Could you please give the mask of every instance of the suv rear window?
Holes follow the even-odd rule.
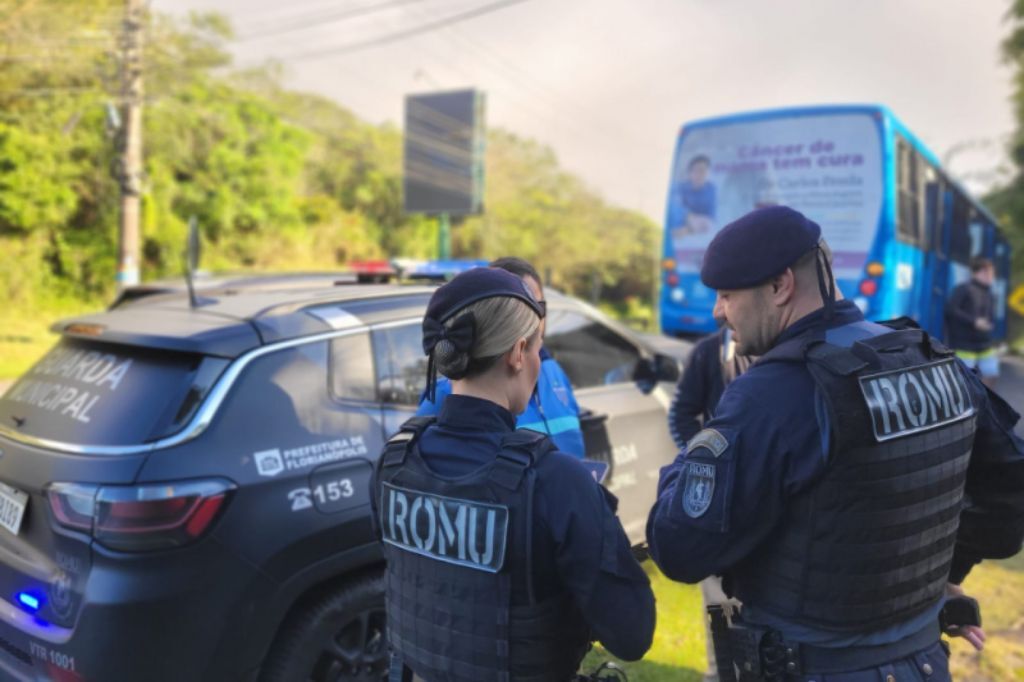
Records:
[[[193,354],[67,339],[63,339],[0,398],[0,424],[25,435],[77,445],[136,445],[163,438],[180,430],[187,423],[229,361]]]

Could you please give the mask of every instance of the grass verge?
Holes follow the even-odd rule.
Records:
[[[651,562],[644,562],[657,598],[657,624],[652,647],[642,661],[629,663],[618,660],[597,646],[585,659],[582,670],[590,672],[602,662],[608,660],[615,661],[628,672],[630,682],[699,682],[706,667],[706,650],[700,589],[696,586],[675,583],[663,576]]]
[[[0,381],[7,381],[15,379],[23,373],[51,347],[56,340],[56,335],[49,331],[50,320],[0,316]]]
[[[0,310],[0,382],[8,383],[22,375],[26,371],[57,341],[58,336],[50,331],[50,325],[63,318],[101,310],[105,307],[105,302],[96,300],[55,299],[40,307],[31,311],[13,307],[7,310]]]

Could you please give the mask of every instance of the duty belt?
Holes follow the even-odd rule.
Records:
[[[728,617],[719,606],[709,606],[708,610],[721,682],[785,681],[792,676],[812,674],[840,673],[876,667],[908,657],[938,642],[941,635],[937,623],[931,623],[920,630],[896,642],[877,645],[834,648],[787,642],[777,630],[747,625],[737,616]]]

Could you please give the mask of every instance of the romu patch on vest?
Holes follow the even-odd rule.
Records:
[[[508,534],[509,511],[506,506],[442,496],[398,487],[384,481],[381,492],[380,515],[384,542],[409,552],[440,561],[492,573],[500,571],[504,564]]]
[[[859,384],[871,417],[875,438],[880,442],[928,430],[964,419],[975,413],[972,399],[965,379],[952,358],[938,362],[859,377]]]

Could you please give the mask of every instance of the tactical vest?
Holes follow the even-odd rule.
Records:
[[[743,601],[790,620],[835,631],[873,631],[911,618],[935,604],[943,594],[953,555],[976,419],[968,385],[951,353],[919,329],[885,330],[883,334],[861,338],[845,348],[819,339],[787,341],[765,355],[760,362],[805,362],[827,407],[829,430],[828,464],[822,476],[789,502],[785,519],[777,533],[732,575],[735,594]]]
[[[589,630],[568,591],[539,602],[534,596],[532,567],[534,463],[554,448],[545,435],[523,430],[507,433],[493,462],[464,477],[446,478],[433,474],[420,456],[417,440],[434,419],[412,418],[388,443],[380,460],[377,480],[380,526],[387,563],[386,588],[388,635],[391,646],[404,665],[428,682],[565,682],[573,677],[590,643]]]

